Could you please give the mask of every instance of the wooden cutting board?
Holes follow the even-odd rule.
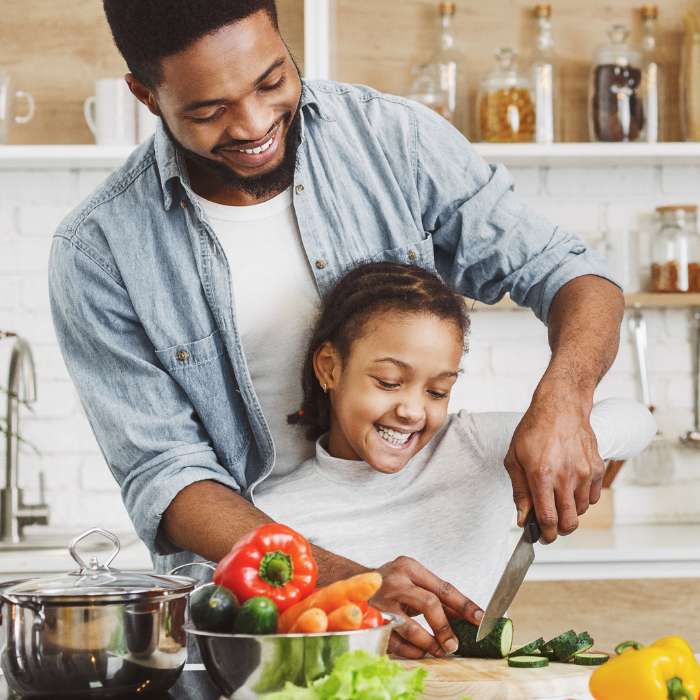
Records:
[[[465,696],[475,700],[533,700],[585,695],[588,691],[588,681],[594,668],[553,662],[546,668],[525,669],[509,668],[506,660],[467,659],[451,657],[446,659],[426,659],[418,661],[400,660],[408,668],[423,667],[429,672],[425,682],[424,700],[459,700]]]

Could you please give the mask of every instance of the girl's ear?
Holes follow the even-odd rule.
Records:
[[[336,387],[340,374],[340,358],[338,353],[330,341],[325,341],[316,350],[313,357],[313,366],[316,377],[324,391],[332,389]]]

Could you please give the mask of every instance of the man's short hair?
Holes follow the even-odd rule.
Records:
[[[157,87],[162,81],[161,59],[183,51],[203,36],[214,33],[222,27],[241,20],[260,11],[266,11],[276,30],[278,26],[275,0],[103,0],[104,10],[115,42],[130,70],[139,81],[151,88]]]

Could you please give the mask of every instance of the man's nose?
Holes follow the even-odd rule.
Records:
[[[274,123],[274,116],[270,111],[254,101],[247,101],[238,108],[230,113],[230,120],[227,126],[227,133],[232,140],[245,143],[258,141],[267,135]]]

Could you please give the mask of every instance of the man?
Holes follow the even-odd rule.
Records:
[[[218,561],[240,535],[269,519],[254,506],[254,488],[262,479],[277,479],[308,457],[312,448],[284,419],[300,402],[299,370],[318,298],[346,268],[363,259],[389,259],[431,266],[466,296],[493,303],[506,292],[548,323],[552,358],[514,438],[506,461],[521,522],[533,504],[546,542],[576,529],[578,515],[598,500],[603,469],[588,419],[595,387],[615,357],[623,305],[621,293],[607,278],[605,267],[580,241],[526,210],[513,196],[511,179],[502,167],[490,168],[446,121],[418,105],[365,88],[326,82],[303,83],[278,30],[274,0],[103,0],[114,38],[131,71],[126,78],[133,93],[162,120],[154,141],[137,148],[125,165],[64,221],[54,237],[50,268],[52,310],[65,358],[100,445],[136,527],[161,570],[198,556]],[[462,594],[416,563],[400,558],[382,568],[385,583],[375,603],[386,610],[423,611],[435,637],[410,627],[392,640],[392,651],[409,656],[450,652],[456,646],[444,614],[445,606],[476,622],[481,612]],[[323,583],[363,570],[361,565],[316,548]]]

